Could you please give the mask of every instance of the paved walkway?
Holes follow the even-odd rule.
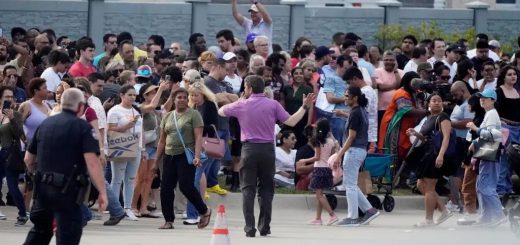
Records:
[[[424,245],[433,244],[437,245],[460,244],[482,245],[505,244],[518,244],[520,240],[515,237],[509,228],[509,224],[504,224],[497,228],[491,230],[482,228],[462,227],[456,225],[457,215],[440,226],[426,229],[415,229],[412,225],[423,218],[424,213],[419,210],[397,209],[389,214],[383,211],[381,216],[368,226],[351,228],[340,227],[314,226],[304,224],[313,218],[315,210],[300,208],[289,208],[290,205],[279,205],[275,204],[273,213],[272,236],[266,237],[246,238],[242,230],[243,222],[241,209],[235,202],[228,207],[227,214],[232,245],[317,245],[371,244]],[[160,230],[156,228],[163,223],[163,219],[142,219],[138,221],[123,220],[118,226],[110,227],[102,226],[102,221],[93,221],[85,228],[81,243],[97,245],[108,244],[124,245],[131,244],[157,245],[174,244],[201,245],[210,244],[212,224],[204,230],[199,230],[192,226],[184,226],[180,219],[175,220],[175,230]],[[2,245],[21,244],[31,226],[30,222],[24,227],[13,227],[16,211],[15,207],[0,207],[3,212],[8,215],[9,219],[4,221],[0,221],[0,240]],[[346,214],[346,210],[339,210],[338,212],[341,218]],[[109,218],[105,215],[105,219]]]

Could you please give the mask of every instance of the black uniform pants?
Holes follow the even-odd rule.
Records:
[[[175,197],[174,190],[179,181],[179,188],[182,193],[194,206],[200,215],[203,215],[207,213],[208,209],[194,183],[196,167],[194,165],[188,164],[185,154],[171,156],[169,155],[164,155],[163,166],[163,170],[160,193],[162,210],[163,215],[166,222],[173,222],[175,218],[173,205]]]
[[[40,183],[39,186],[35,189],[36,195],[30,215],[30,219],[34,225],[28,235],[24,244],[29,245],[49,244],[53,234],[53,219],[57,220],[56,244],[59,245],[79,244],[82,233],[82,214],[79,206],[76,201],[77,190],[72,190],[66,195],[61,194],[61,189],[50,186],[46,184]]]

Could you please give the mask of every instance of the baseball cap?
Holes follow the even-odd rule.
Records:
[[[249,33],[246,38],[246,43],[248,43],[253,42],[258,35],[255,33]]]
[[[227,52],[223,55],[222,59],[226,60],[224,61],[229,61],[234,58],[236,58],[236,55],[232,52]]]
[[[147,65],[142,65],[138,67],[136,77],[147,77],[147,78],[152,76],[152,69]]]
[[[426,62],[427,63],[422,63],[418,65],[417,72],[419,72],[423,70],[428,71],[432,71],[433,69],[430,63]]]
[[[248,11],[249,12],[254,11],[255,12],[259,12],[257,7],[256,4],[252,4]]]
[[[500,48],[501,46],[499,42],[500,41],[495,40],[491,40],[490,42],[489,40],[488,46],[489,44],[490,48]]]
[[[327,55],[332,54],[335,52],[324,46],[319,46],[315,51],[315,58],[318,59],[319,59]]]
[[[456,44],[453,44],[449,46],[446,50],[446,51],[451,52],[464,52],[464,50],[460,45]]]
[[[480,98],[488,98],[492,99],[496,101],[497,99],[497,95],[494,89],[486,89],[482,92],[479,92],[475,95]]]

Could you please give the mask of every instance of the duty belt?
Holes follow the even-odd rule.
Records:
[[[43,173],[40,173],[41,177],[39,182],[42,183],[50,185],[58,188],[62,188],[65,184],[66,180],[66,176],[63,174],[58,173],[54,172],[47,172]]]

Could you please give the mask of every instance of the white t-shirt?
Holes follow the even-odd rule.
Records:
[[[140,116],[138,120],[134,127],[127,130],[126,133],[132,133],[134,132],[139,134],[142,139],[142,134],[143,120],[138,111],[133,108],[129,109],[125,108],[120,105],[116,105],[110,109],[107,116],[107,120],[109,124],[116,124],[118,127],[126,125],[136,116]],[[140,141],[140,147],[142,147],[142,141]]]
[[[414,59],[410,60],[409,60],[407,64],[405,66],[403,70],[404,73],[411,72],[409,71],[417,72],[418,64],[417,64],[412,60]]]
[[[264,36],[268,37],[269,41],[269,54],[273,53],[272,52],[272,23],[271,24],[267,24],[264,20],[261,20],[260,23],[255,26],[253,26],[253,24],[252,20],[244,16],[244,20],[242,24],[242,27],[245,32],[244,40],[245,40],[248,34],[253,33],[257,34],[259,36]]]
[[[369,126],[368,127],[368,142],[377,142],[378,134],[378,97],[376,91],[370,86],[368,85],[361,88],[361,92],[364,94],[368,101],[367,109],[368,115]]]
[[[227,74],[224,80],[232,85],[234,95],[239,93],[242,82],[242,78],[239,76],[235,74],[233,78],[232,78],[228,75]]]
[[[276,147],[275,150],[275,160],[276,172],[282,171],[286,171],[295,172],[295,163],[296,153],[297,151],[293,149],[290,153],[285,152],[281,147]]]
[[[362,73],[363,76],[363,80],[368,84],[366,85],[372,86],[372,79],[368,71],[365,67],[358,67]]]
[[[482,123],[479,128],[482,129],[486,129],[484,130],[490,133],[482,132],[480,134],[479,140],[483,139],[484,140],[491,140],[491,134],[493,139],[496,142],[501,142],[502,140],[501,123],[499,115],[496,109],[492,109],[492,110],[487,111],[485,115]]]
[[[458,122],[462,121],[466,119],[473,119],[474,117],[474,113],[470,112],[468,102],[464,100],[464,103],[460,105],[456,105],[453,110],[450,116],[450,120],[453,122]],[[457,138],[465,138],[469,130],[467,129],[456,129],[454,128]]]
[[[496,53],[494,51],[490,50],[489,51],[489,55],[488,53],[489,58],[490,58],[495,62],[500,60],[500,59]],[[472,50],[467,51],[467,56],[470,60],[471,59],[476,56],[476,49],[472,49]]]
[[[431,65],[433,68],[435,63],[440,61],[443,62],[445,61],[441,59],[442,60],[438,60],[433,56],[431,57],[428,59],[427,58],[427,62],[431,64]]]
[[[495,90],[496,88],[497,82],[497,78],[495,78],[493,82],[489,83],[487,83],[484,87],[484,89],[490,89]],[[484,79],[480,79],[482,80],[478,80],[477,83],[478,88],[482,87],[481,86],[484,81]]]
[[[58,87],[62,80],[63,75],[56,73],[52,67],[48,67],[48,68],[44,70],[40,77],[46,80],[47,89],[52,92],[55,93]]]

